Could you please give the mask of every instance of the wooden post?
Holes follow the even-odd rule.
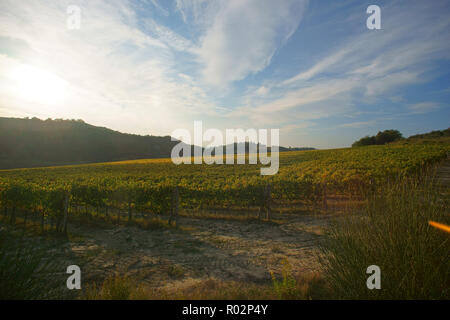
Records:
[[[59,233],[60,231],[61,233],[62,228],[62,224],[63,212],[58,212],[58,213],[55,219],[55,231]],[[63,211],[63,208],[62,209]]]
[[[132,220],[132,204],[131,199],[128,204],[128,222],[129,224]]]
[[[265,208],[266,191],[266,187],[265,186],[262,190],[262,195],[259,210],[258,215],[258,219],[261,220],[263,215],[263,212]]]
[[[67,229],[68,215],[69,199],[69,195],[67,192],[65,195],[64,210],[64,214],[63,229],[63,233],[66,234],[67,234]]]
[[[172,200],[172,202],[170,214],[168,222],[169,226],[173,224],[172,223],[174,212],[174,192],[176,191],[173,191]]]
[[[176,227],[178,227],[178,220],[179,200],[179,194],[178,187],[175,187],[175,188],[173,192],[172,203],[172,207],[171,214],[169,218],[169,225],[172,225],[172,222],[174,222]]]
[[[271,218],[271,188],[270,184],[267,184],[266,189],[266,202],[267,218],[270,222]]]
[[[370,188],[372,195],[375,194],[376,187],[375,186],[375,181],[372,177],[370,180]]]
[[[176,187],[175,192],[175,225],[178,229],[178,217],[180,201],[179,196],[179,192],[178,187]]]
[[[16,212],[16,208],[17,207],[13,206],[11,215],[10,219],[10,223],[13,224],[15,224],[16,219],[15,210]]]
[[[325,182],[323,185],[323,206],[326,211],[328,209],[327,200],[327,186]]]
[[[179,191],[177,186],[174,191],[174,214],[175,226],[178,227],[178,220],[179,202]]]
[[[258,219],[261,220],[263,216],[264,215],[266,219],[270,220],[271,218],[271,195],[270,184],[268,184],[264,187],[263,191],[263,195],[261,205],[259,209]]]
[[[44,221],[45,215],[44,211],[42,211],[41,218],[41,232],[44,232]]]
[[[25,211],[24,225],[26,228],[28,216],[29,213],[27,209]]]

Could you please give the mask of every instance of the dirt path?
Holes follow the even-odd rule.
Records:
[[[294,272],[316,271],[320,269],[318,261],[319,252],[317,245],[324,228],[330,220],[331,215],[321,215],[291,214],[283,217],[283,222],[238,221],[234,220],[195,218],[180,217],[181,229],[164,229],[144,230],[134,227],[116,226],[109,229],[78,227],[74,226],[70,230],[75,236],[68,245],[75,256],[83,257],[84,279],[101,281],[109,274],[116,272],[128,275],[149,286],[157,288],[178,288],[193,285],[200,281],[211,279],[225,281],[232,280],[259,283],[271,280],[270,271],[280,275],[283,260],[287,259]]]

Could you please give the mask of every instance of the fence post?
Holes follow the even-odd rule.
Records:
[[[66,234],[67,234],[67,230],[68,214],[69,198],[69,194],[67,191],[65,195],[64,209],[64,213],[63,228],[63,233]]]
[[[267,201],[267,185],[265,185],[262,190],[262,199],[260,207],[259,206],[258,219],[260,220],[263,218],[264,214],[263,212],[265,211],[267,206],[266,207]]]
[[[29,213],[27,208],[25,211],[24,225],[26,228],[28,217],[28,215]]]
[[[13,205],[12,210],[12,212],[10,218],[10,224],[15,224],[16,220],[16,217],[15,213],[16,209],[15,205]]]
[[[45,214],[44,210],[42,210],[41,215],[41,232],[44,232],[45,226],[44,224]]]
[[[271,188],[270,184],[267,184],[266,189],[266,202],[267,218],[270,222],[271,218]]]
[[[173,192],[172,203],[172,207],[171,214],[169,220],[169,225],[172,225],[172,221],[176,222],[175,223],[175,226],[178,227],[178,219],[179,201],[179,194],[178,187],[175,187],[174,191]]]
[[[132,220],[132,209],[131,200],[128,205],[128,222],[130,223]]]
[[[327,186],[325,182],[323,185],[323,206],[326,211],[328,209],[327,200]]]

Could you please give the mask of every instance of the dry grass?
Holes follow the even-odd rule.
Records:
[[[332,289],[332,297],[339,299],[449,299],[450,263],[448,234],[429,226],[428,220],[449,224],[448,202],[442,199],[431,181],[426,178],[396,180],[370,196],[363,215],[359,214],[351,215],[344,221],[332,227],[329,231],[323,246],[325,257],[324,264],[327,277]],[[378,265],[381,270],[381,290],[369,290],[366,285],[366,268],[371,265]]]
[[[230,281],[226,282],[211,279],[199,282],[199,283],[185,288],[174,290],[147,288],[137,285],[135,281],[125,276],[115,275],[106,279],[100,286],[93,285],[88,287],[80,297],[80,299],[97,300],[271,300],[284,299],[305,300],[326,298],[327,288],[322,276],[316,273],[312,273],[300,276],[292,277],[284,274],[282,279],[278,280],[274,278],[272,284],[261,285],[253,284],[244,284],[240,282]]]

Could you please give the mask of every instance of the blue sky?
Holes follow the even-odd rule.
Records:
[[[202,120],[204,128],[280,128],[280,144],[287,146],[311,146],[321,148],[346,147],[360,137],[387,129],[399,129],[405,136],[450,127],[450,109],[450,1],[301,1],[229,0],[225,1],[185,0],[168,1],[156,0],[64,1],[2,0],[0,4],[0,116],[82,119],[89,123],[129,133],[167,135],[179,128],[193,129],[193,120]],[[381,7],[381,30],[369,30],[366,26],[366,9],[371,3]],[[67,29],[68,5],[77,5],[81,11],[80,30]]]

